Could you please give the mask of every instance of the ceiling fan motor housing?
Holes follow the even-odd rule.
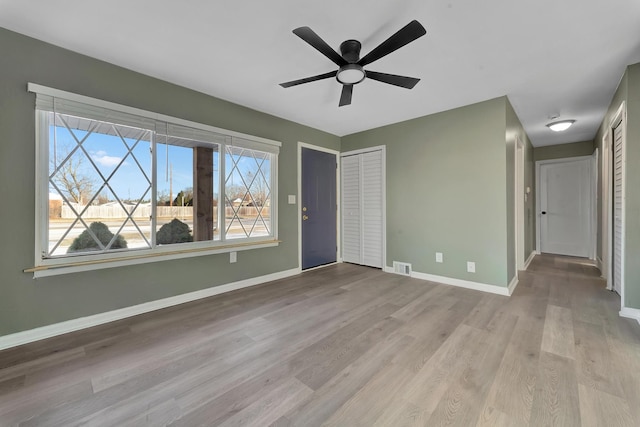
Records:
[[[360,54],[361,47],[361,43],[356,40],[345,40],[340,46],[341,55],[346,61],[350,63],[354,63],[358,62]]]
[[[350,85],[357,84],[364,80],[366,74],[362,66],[356,63],[360,58],[361,43],[356,40],[347,40],[340,44],[341,55],[348,63],[348,64],[341,66],[336,75],[337,81],[343,84]]]

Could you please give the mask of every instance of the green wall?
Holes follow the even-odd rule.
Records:
[[[581,142],[577,142],[557,145],[549,146],[537,147],[533,149],[534,161],[547,160],[584,156],[589,156],[593,154],[594,150],[594,141],[583,141]]]
[[[594,142],[601,152],[603,146],[602,140],[621,104],[625,102],[627,117],[626,124],[625,169],[626,178],[625,195],[625,245],[624,249],[625,275],[625,295],[624,306],[629,308],[640,309],[640,265],[637,261],[640,255],[640,188],[636,185],[640,180],[640,63],[628,67],[621,81],[595,138]],[[603,225],[599,218],[598,225],[598,257],[602,258],[602,231]],[[598,208],[601,213],[601,189],[602,163],[599,172],[598,199]]]
[[[339,137],[246,108],[81,55],[6,30],[0,29],[0,186],[0,199],[3,203],[0,225],[0,235],[3,239],[0,256],[0,336],[66,320],[108,311],[235,281],[282,271],[298,267],[297,225],[297,206],[287,204],[287,194],[297,194],[297,142],[301,141],[337,150],[341,148]],[[153,263],[37,279],[21,271],[34,265],[34,230],[35,146],[34,95],[26,91],[28,81],[42,85],[240,132],[281,141],[282,145],[279,161],[279,237],[283,242],[277,247],[239,252],[237,264],[229,264],[229,254],[224,254]]]
[[[506,114],[506,96],[476,104],[347,136],[342,138],[342,152],[382,145],[386,145],[387,249],[387,264],[391,265],[393,260],[412,263],[413,271],[501,286],[508,286],[507,249],[507,184],[507,156],[505,146]],[[466,261],[476,261],[476,273],[467,273]],[[435,263],[435,252],[444,252],[444,263]]]

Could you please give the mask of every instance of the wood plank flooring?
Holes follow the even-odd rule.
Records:
[[[298,276],[218,296],[0,352],[0,426],[395,426],[581,426],[640,426],[640,324],[618,316],[620,297],[606,290],[597,270],[579,259],[544,255],[536,257],[511,298],[412,279],[346,263],[311,271]]]

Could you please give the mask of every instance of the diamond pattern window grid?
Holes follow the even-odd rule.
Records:
[[[271,168],[270,154],[253,150],[230,146],[227,146],[227,159],[231,160],[232,166],[225,179],[225,189],[234,184],[234,176],[238,176],[245,191],[238,204],[234,207],[234,201],[230,199],[230,195],[225,191],[226,204],[231,207],[232,213],[231,219],[228,223],[225,232],[227,238],[251,237],[271,234],[270,219],[266,219],[264,214],[270,207],[270,198],[271,194],[270,181],[265,173]],[[256,209],[257,213],[253,221],[248,217],[240,216],[246,200]],[[238,236],[232,231],[232,226],[243,231],[244,236]],[[257,192],[264,192],[263,197],[259,198]]]
[[[54,162],[53,171],[49,176],[49,183],[58,193],[76,217],[55,244],[48,251],[47,256],[51,256],[59,247],[79,222],[99,247],[100,252],[107,252],[127,225],[131,224],[143,240],[146,247],[151,248],[151,243],[133,216],[146,196],[150,194],[152,187],[151,180],[133,151],[142,141],[149,142],[150,138],[150,131],[142,129],[126,128],[130,135],[126,139],[123,135],[124,126],[92,120],[83,120],[89,123],[84,136],[80,137],[77,133],[80,129],[74,129],[69,123],[70,115],[54,114],[54,150],[56,149],[55,136],[59,127],[64,127],[75,142],[75,145],[63,160],[57,165],[57,153],[53,153]],[[80,211],[76,208],[63,190],[56,183],[56,177],[67,162],[69,162],[76,153],[81,153],[82,159],[88,160],[94,171],[98,175],[102,182]],[[125,218],[108,244],[104,245],[93,232],[83,217],[93,203],[106,188],[125,213]],[[124,146],[126,153],[115,166],[108,176],[103,173],[85,147],[86,143],[99,129],[101,134],[108,134],[114,137],[113,140],[119,140]],[[128,208],[109,182],[125,163],[128,159],[132,160],[148,184],[133,208]],[[134,140],[131,145],[127,144],[127,139]]]

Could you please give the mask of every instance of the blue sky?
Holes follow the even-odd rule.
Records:
[[[145,171],[150,180],[151,167],[150,143],[141,139],[132,152],[136,159],[129,155],[127,156],[128,149],[119,137],[92,132],[82,145],[86,153],[79,149],[75,151],[71,160],[76,163],[80,162],[79,172],[92,179],[98,188],[104,182],[86,156],[88,155],[106,179],[118,168],[115,174],[109,179],[109,183],[120,198],[140,198],[149,186],[148,182],[141,170]],[[55,141],[52,127],[50,138],[50,159],[57,153],[59,163],[72,150],[77,147],[76,141],[66,128],[56,127]],[[86,131],[74,130],[75,137],[81,140],[86,137]],[[131,148],[136,141],[132,139],[125,139]],[[151,197],[149,193],[145,198]]]
[[[82,145],[86,152],[77,149],[71,158],[74,163],[80,162],[79,171],[93,180],[97,189],[103,181],[88,158],[87,154],[106,179],[118,168],[108,182],[120,199],[139,199],[150,186],[141,169],[151,178],[150,132],[142,132],[135,137],[143,136],[132,151],[135,158],[128,154],[128,149],[119,137],[100,133],[91,133]],[[169,194],[170,174],[172,177],[174,198],[182,190],[193,186],[193,149],[173,145],[157,144],[157,194]],[[72,135],[66,128],[50,126],[50,159],[57,154],[58,164],[77,146],[76,138],[80,140],[88,135],[85,131],[74,130]],[[247,171],[257,171],[256,161],[251,157],[243,156],[238,162],[238,157],[234,156],[239,168],[245,175]],[[234,169],[231,181],[237,185],[243,184],[238,171]],[[231,172],[233,165],[227,154],[227,173]],[[130,148],[136,143],[136,139],[124,138]],[[214,153],[214,171],[218,170],[218,154]],[[268,180],[269,167],[263,168]],[[150,192],[145,195],[144,199],[150,199]]]

